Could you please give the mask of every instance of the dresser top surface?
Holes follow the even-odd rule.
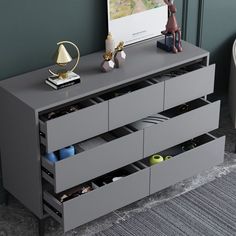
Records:
[[[157,38],[127,47],[125,50],[127,57],[125,64],[122,68],[116,69],[107,73],[100,72],[100,65],[102,61],[102,51],[81,57],[78,73],[81,78],[81,82],[82,83],[58,90],[54,90],[49,86],[45,84],[45,80],[49,75],[48,69],[54,67],[49,67],[21,75],[10,78],[0,82],[0,86],[38,112],[78,99],[92,95],[112,88],[159,72],[209,55],[207,51],[201,49],[186,42],[182,42],[183,46],[183,52],[178,54],[168,53],[160,49],[156,49],[156,44]]]

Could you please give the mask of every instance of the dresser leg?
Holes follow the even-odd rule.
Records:
[[[44,223],[45,219],[38,219],[38,235],[40,236],[44,236],[45,230],[45,228],[44,225],[45,227]]]
[[[8,206],[9,202],[9,195],[10,195],[7,190],[4,189],[3,196],[3,200],[2,205],[7,206]]]

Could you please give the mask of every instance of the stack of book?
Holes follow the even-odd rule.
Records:
[[[80,83],[80,76],[76,74],[73,72],[68,72],[68,77],[66,79],[56,76],[51,76],[45,80],[45,83],[49,85],[50,86],[55,89],[59,89],[67,87],[75,84]]]

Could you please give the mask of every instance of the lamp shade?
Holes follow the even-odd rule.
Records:
[[[56,63],[60,65],[65,65],[70,62],[72,61],[72,59],[70,55],[63,44],[60,44],[57,52],[56,59]]]

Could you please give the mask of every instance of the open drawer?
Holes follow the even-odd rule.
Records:
[[[209,134],[205,134],[194,139],[171,148],[159,153],[162,156],[172,156],[172,158],[158,164],[151,166],[150,191],[150,195],[158,191],[201,172],[210,168],[223,162],[224,158],[225,137],[217,138]],[[194,143],[196,147],[192,149],[188,148]]]
[[[125,125],[134,121],[138,120],[147,116],[158,112],[163,111],[164,93],[164,82],[154,81],[150,80],[146,80],[112,92],[102,95],[101,98],[109,101],[109,131],[114,129]]]
[[[178,144],[192,138],[196,137],[200,135],[211,131],[218,128],[219,123],[220,101],[218,101],[211,103],[206,100],[202,99],[198,99],[171,109],[160,113],[157,117],[161,116],[160,115],[166,119],[156,124],[154,122],[150,124],[144,128],[144,158],[154,153],[159,152],[167,148]],[[155,120],[155,116],[151,118]]]
[[[54,186],[54,191],[58,193],[65,190],[114,170],[127,165],[143,158],[143,130],[134,132],[126,127],[123,127],[118,129],[85,141],[75,145],[77,154],[66,159],[55,162],[51,162],[44,157],[42,157],[42,176]]]
[[[167,79],[165,82],[165,89],[164,110],[174,107],[178,105],[212,93],[214,90],[215,68],[215,65],[212,65],[204,67],[200,64],[198,65],[192,65],[187,67],[182,70],[182,74],[178,75],[178,72],[174,78]]]
[[[99,178],[58,195],[53,194],[53,190],[48,190],[43,193],[44,205],[44,210],[63,225],[64,231],[67,231],[115,210],[149,195],[149,180],[150,172],[149,168],[139,167],[133,164],[108,174]],[[85,189],[89,189],[89,192],[80,195],[81,192],[86,192]]]
[[[94,99],[91,99],[80,102],[74,106],[65,107],[60,110],[55,112],[51,112],[40,117],[40,133],[41,143],[45,146],[48,153],[81,141],[108,131],[108,102],[101,101]],[[71,113],[70,108],[79,108]]]

